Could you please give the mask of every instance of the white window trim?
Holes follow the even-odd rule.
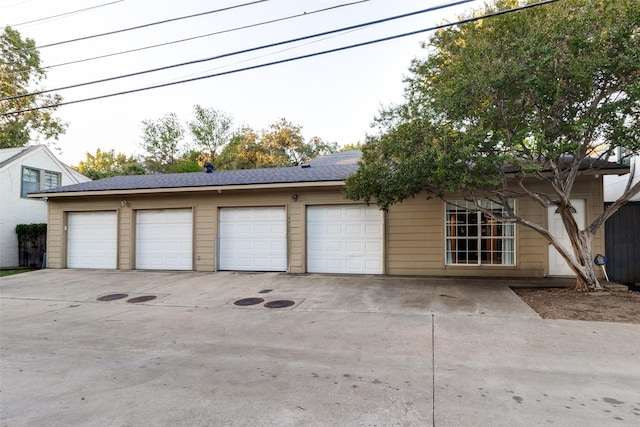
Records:
[[[515,223],[513,223],[513,236],[503,236],[499,239],[510,239],[513,243],[513,262],[506,264],[500,264],[482,263],[481,251],[482,253],[481,244],[482,240],[489,240],[491,239],[481,237],[481,218],[482,212],[478,211],[469,211],[478,215],[478,220],[477,224],[478,230],[478,234],[476,239],[464,239],[467,240],[477,240],[478,244],[478,261],[475,263],[454,263],[448,261],[447,252],[447,243],[451,240],[463,240],[461,239],[450,239],[447,233],[448,231],[447,218],[448,212],[447,205],[456,205],[461,206],[467,203],[471,203],[464,200],[454,200],[449,202],[445,202],[443,207],[444,245],[443,249],[444,253],[444,265],[448,267],[476,267],[481,266],[485,268],[489,267],[494,268],[514,268],[517,264],[517,228]],[[513,198],[512,200],[514,211],[517,209],[516,202]]]
[[[25,165],[22,165],[20,179],[20,197],[23,198],[28,199],[28,193],[24,195],[24,173],[26,168],[33,171],[37,171],[39,175],[39,187],[38,191],[41,191],[47,189],[45,186],[46,178],[47,173],[53,174],[58,176],[58,185],[61,186],[62,184],[62,173],[60,172],[42,169]]]

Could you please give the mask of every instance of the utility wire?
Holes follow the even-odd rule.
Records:
[[[0,7],[0,10],[9,8],[14,7],[21,4],[27,3],[33,0],[25,0],[23,1],[18,2],[11,4],[10,4]]]
[[[390,17],[376,20],[341,28],[296,38],[232,52],[219,55],[151,69],[81,83],[19,95],[0,99],[2,101],[22,98],[54,92],[112,81],[151,73],[205,62],[274,47],[301,41],[328,35],[364,27],[374,25],[424,13],[431,12],[471,2],[476,0],[459,0],[448,4],[435,6],[429,8]]]
[[[550,4],[561,0],[544,0],[537,3],[529,4],[499,11],[450,23],[443,24],[419,30],[355,44],[276,61],[204,76],[167,83],[139,88],[81,99],[36,107],[11,112],[1,113],[0,117],[68,105],[91,101],[150,90],[217,77],[266,67],[332,53],[383,42],[414,35],[454,26],[479,21],[479,20],[492,18],[506,14]]]
[[[54,46],[101,37],[144,28],[148,27],[177,21],[206,15],[230,10],[269,1],[271,0],[256,0],[250,2],[218,9],[185,16],[168,19],[131,27],[88,36],[81,37],[67,40],[24,49],[17,51],[20,52],[27,50],[41,49]]]
[[[133,49],[106,54],[67,62],[44,67],[42,67],[43,70],[80,63],[100,59],[156,48],[212,36],[256,27],[300,17],[310,15],[357,4],[372,1],[370,0],[360,0],[352,2],[301,13],[271,20],[215,32],[167,42]],[[31,70],[13,71],[12,73],[17,73]]]
[[[13,27],[29,24],[65,16],[75,14],[94,9],[114,4],[119,3],[125,0],[118,0],[98,5],[77,10],[55,15],[50,16],[33,20],[11,25]]]
[[[202,71],[195,72],[168,80],[165,82],[171,82],[210,72],[217,70],[250,62],[259,59],[296,49],[306,46],[318,43],[340,36],[361,30],[359,29],[351,30],[340,34],[336,34],[308,42],[303,44],[282,49],[274,52],[256,56],[242,60],[239,60],[233,63],[218,66]]]

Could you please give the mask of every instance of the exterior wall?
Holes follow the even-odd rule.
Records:
[[[549,244],[541,235],[529,228],[520,225],[516,225],[516,252],[515,265],[446,265],[445,254],[445,203],[438,199],[427,200],[427,195],[423,194],[415,198],[391,207],[387,219],[387,274],[394,275],[474,276],[511,277],[544,277],[548,275]],[[586,199],[586,224],[590,223],[602,212],[603,206],[602,191],[593,190],[602,188],[602,177],[587,176],[578,180],[574,188],[572,199]],[[531,199],[516,199],[516,212],[532,221],[547,227],[547,209]],[[593,253],[604,253],[604,231],[602,226],[593,240]],[[544,192],[544,188],[533,182],[528,182],[529,188]]]
[[[216,192],[188,192],[158,195],[105,196],[98,198],[57,197],[49,200],[49,218],[48,267],[53,268],[66,268],[66,234],[64,227],[69,212],[92,210],[117,210],[119,227],[118,240],[118,269],[135,269],[135,216],[137,211],[147,209],[192,208],[194,221],[193,249],[194,271],[214,271],[216,267],[216,237],[218,233],[218,209],[225,207],[285,206],[287,212],[288,246],[288,271],[292,273],[306,273],[306,206],[355,203],[344,199],[341,188],[321,189],[293,188],[285,190],[240,190]],[[385,218],[385,273],[392,275],[487,276],[498,277],[542,277],[548,275],[548,243],[534,231],[521,226],[516,227],[516,260],[514,266],[489,265],[447,266],[445,262],[445,205],[438,199],[427,200],[425,194],[391,207]],[[587,223],[591,222],[603,209],[602,191],[592,194],[593,188],[602,188],[601,178],[587,177],[578,181],[573,197],[585,199],[587,203],[586,214]],[[546,226],[547,210],[529,199],[516,200],[516,210],[531,220]],[[600,231],[594,240],[594,253],[604,251],[603,231]]]
[[[629,173],[624,175],[612,175],[604,176],[604,201],[608,203],[610,202],[614,202],[621,196],[624,191],[630,177]],[[634,184],[640,181],[640,155],[636,155],[631,158],[631,164],[635,166],[635,172],[632,183]],[[631,200],[633,202],[640,202],[640,194],[636,194]]]
[[[22,185],[22,166],[61,173],[61,185],[69,185],[81,182],[89,181],[89,178],[79,175],[76,171],[71,171],[54,158],[52,154],[43,146],[28,151],[22,156],[4,166],[0,171],[0,267],[13,267],[18,266],[18,243],[15,228],[17,224],[42,223],[47,223],[47,202],[41,199],[31,199],[21,197]]]
[[[49,202],[49,215],[50,221],[47,253],[48,251],[48,268],[66,268],[66,226],[69,212],[112,210],[118,211],[118,269],[135,269],[136,211],[141,210],[152,209],[193,208],[194,228],[193,243],[194,271],[214,271],[216,267],[216,240],[218,233],[218,209],[226,207],[244,207],[285,206],[287,213],[289,244],[288,253],[288,271],[294,273],[302,273],[306,271],[306,235],[305,210],[307,205],[337,204],[352,203],[343,199],[341,190],[337,189],[321,191],[304,189],[249,191],[236,191],[184,193],[175,193],[168,195],[143,195],[88,197],[79,198],[71,197],[52,198]],[[297,195],[297,201],[293,199],[293,194]]]

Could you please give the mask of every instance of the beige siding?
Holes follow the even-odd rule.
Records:
[[[535,271],[534,276],[543,276],[546,274],[545,270],[548,254],[547,250],[548,244],[539,233],[527,227],[518,226],[516,232],[516,239],[517,249],[516,253],[517,265],[522,271]],[[527,219],[539,224],[546,224],[546,209],[532,199],[519,199],[516,203],[516,208],[518,213],[526,213]]]
[[[118,214],[118,268],[125,269],[133,269],[133,257],[135,252],[133,249],[134,242],[132,242],[131,237],[132,230],[134,229],[134,211],[128,206],[122,206]]]
[[[66,241],[63,233],[64,225],[65,225],[63,212],[52,208],[52,204],[49,204],[49,209],[47,231],[47,267],[54,268],[63,268],[62,260],[61,258],[63,253],[67,253],[64,249]]]
[[[430,274],[427,271],[441,271],[444,264],[444,234],[442,202],[433,200],[427,200],[426,197],[418,196],[399,205],[392,206],[387,216],[387,274],[414,275]]]
[[[214,206],[209,203],[201,203],[194,205],[194,269],[198,271],[213,271],[215,267],[215,237],[217,234],[217,213]]]
[[[288,247],[289,257],[289,272],[303,273],[306,269],[306,259],[305,231],[304,223],[305,219],[305,205],[300,199],[295,203],[291,204],[288,211],[288,231],[289,243]],[[298,195],[299,198],[302,196]]]
[[[218,234],[218,210],[223,207],[283,206],[287,209],[288,251],[288,271],[294,273],[306,273],[306,206],[355,203],[344,199],[341,188],[322,189],[304,188],[293,188],[286,190],[254,190],[218,191],[139,195],[92,197],[53,197],[49,199],[49,220],[47,256],[49,268],[66,268],[66,219],[69,212],[96,210],[118,210],[118,269],[135,269],[135,215],[138,210],[150,209],[189,208],[193,210],[193,269],[199,271],[214,271],[216,267],[215,240]],[[390,208],[385,217],[385,273],[393,275],[433,275],[476,276],[484,274],[499,277],[540,277],[548,274],[548,244],[539,234],[523,226],[516,227],[516,264],[512,266],[477,265],[469,266],[445,266],[444,203],[436,199],[427,200],[426,195],[421,195]],[[587,202],[586,220],[589,224],[602,211],[603,201],[601,191],[592,192],[594,188],[601,188],[601,178],[585,177],[578,181],[572,198],[584,198]],[[517,199],[516,210],[529,219],[545,226],[547,221],[546,209],[530,199]],[[602,229],[594,240],[594,253],[603,252],[604,242]]]

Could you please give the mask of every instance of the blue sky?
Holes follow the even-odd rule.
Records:
[[[141,122],[174,112],[184,121],[191,119],[193,106],[197,104],[222,110],[232,115],[237,125],[247,125],[259,131],[282,117],[302,127],[305,138],[316,136],[341,145],[363,141],[380,107],[401,101],[404,85],[402,81],[413,58],[426,55],[419,42],[428,40],[430,32],[391,41],[255,70],[154,90],[60,107],[56,114],[70,125],[58,143],[62,161],[74,165],[98,148],[131,154],[139,153]],[[48,89],[209,57],[450,3],[455,0],[372,0],[366,2],[276,23],[139,52],[50,69],[44,86]],[[335,35],[204,63],[116,81],[57,92],[67,101],[185,79],[250,66],[422,29],[455,19],[464,12],[483,3],[475,1],[467,4]],[[44,66],[205,34],[347,3],[355,0],[319,0],[313,1],[273,0],[232,10],[133,31],[40,49]],[[37,46],[245,3],[250,0],[218,1],[194,0],[126,0],[77,14],[15,27],[23,36],[35,39]],[[0,15],[4,25],[11,25],[107,3],[115,0],[0,0]]]

